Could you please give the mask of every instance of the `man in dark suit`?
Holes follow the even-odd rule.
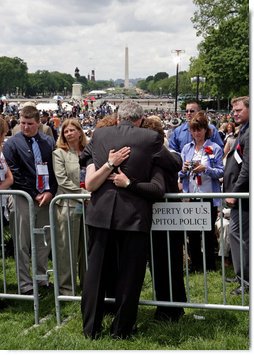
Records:
[[[28,193],[34,201],[34,215],[36,228],[41,228],[49,224],[49,205],[57,190],[57,184],[52,163],[52,152],[55,146],[54,138],[39,131],[40,121],[39,111],[32,105],[25,105],[20,113],[20,123],[21,131],[8,139],[3,146],[3,153],[13,175],[14,181],[12,186],[12,190],[20,190]],[[29,223],[30,218],[29,213],[28,202],[26,198],[22,196],[16,196],[15,200],[17,220],[15,223],[13,204],[10,204],[10,228],[13,236],[18,239],[18,247],[15,254],[18,258],[19,281],[21,293],[26,295],[33,294],[33,282],[30,271],[31,247],[31,239]],[[41,277],[38,284],[44,288],[48,289],[49,283],[43,278],[47,276],[48,261],[51,247],[50,234],[46,232],[46,246],[43,238],[36,236],[35,241],[35,247],[37,255],[37,269]],[[36,156],[32,146],[36,141],[41,155],[40,160],[36,160]],[[14,225],[17,222],[17,233]]]
[[[134,193],[129,189],[118,188],[111,180],[106,180],[97,190],[92,193],[90,202],[87,207],[86,222],[89,228],[88,267],[84,279],[81,306],[84,335],[95,339],[100,334],[103,313],[105,290],[109,277],[110,263],[112,257],[111,242],[116,243],[118,254],[118,272],[115,293],[115,317],[111,326],[111,336],[125,338],[131,335],[134,328],[137,316],[139,298],[146,270],[147,250],[152,219],[152,202]],[[157,132],[139,127],[143,117],[143,109],[138,103],[126,101],[119,106],[118,113],[119,124],[117,126],[103,127],[94,131],[91,143],[92,147],[92,158],[97,170],[107,162],[109,151],[113,149],[118,150],[126,145],[131,148],[130,156],[121,165],[121,170],[127,175],[138,181],[149,182],[153,164],[159,164],[162,147],[162,140]],[[115,168],[109,160],[108,167],[114,173]]]
[[[237,193],[242,192],[249,192],[249,108],[249,97],[245,96],[243,97],[233,98],[231,104],[233,109],[235,122],[242,125],[235,143],[231,150],[227,155],[223,182],[224,192],[233,192]],[[243,280],[241,280],[240,237],[239,204],[237,198],[225,198],[226,205],[231,208],[229,230],[230,245],[234,270],[237,276],[239,282],[243,281],[243,291],[241,285],[231,292],[232,294],[239,295],[243,292],[248,292],[249,286],[249,199],[242,199],[242,226],[243,276]]]

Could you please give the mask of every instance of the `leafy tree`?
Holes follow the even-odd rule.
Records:
[[[27,64],[21,59],[17,57],[11,58],[5,56],[0,58],[0,92],[3,94],[11,94],[16,93],[17,89],[22,92],[26,84],[27,80],[27,70],[28,72]]]
[[[39,71],[35,73],[28,74],[28,83],[26,89],[26,95],[29,96],[43,95],[44,96],[50,96],[53,94],[64,94],[65,87],[67,92],[71,92],[74,79],[70,74],[65,74],[57,72]]]
[[[154,76],[151,75],[146,78],[146,82],[153,81],[154,80]]]
[[[155,74],[154,78],[154,82],[156,82],[163,79],[168,78],[168,74],[165,72],[160,72],[156,74]]]
[[[200,68],[203,76],[207,77],[207,86],[210,90],[210,94],[219,98],[229,98],[236,95],[243,95],[249,93],[249,9],[247,0],[217,0],[213,1],[209,0],[194,0],[194,3],[199,6],[199,10],[195,12],[193,19],[194,26],[198,31],[198,35],[202,34],[204,39],[199,46],[199,56],[198,61],[192,61],[190,71],[192,72]]]
[[[198,36],[202,35],[204,37],[208,36],[214,29],[218,29],[222,21],[227,21],[239,15],[239,14],[244,6],[248,5],[248,0],[193,0],[193,2],[198,8],[194,13],[194,15],[191,19],[194,25],[194,28],[197,29],[197,34]]]
[[[157,88],[155,82],[154,84],[154,80],[152,80],[148,82],[147,90],[151,93],[154,93],[152,94],[156,93]]]
[[[216,90],[213,94],[220,96],[228,97],[232,95],[239,95],[248,94],[249,78],[249,54],[248,31],[248,24],[239,22],[237,18],[234,18],[226,23],[222,23],[219,30],[214,30],[213,35],[209,36],[203,44],[203,49],[206,55],[205,58],[205,64],[208,69],[207,77],[210,82],[216,85]]]
[[[136,86],[142,90],[145,91],[147,90],[147,81],[145,80],[142,80],[138,81],[138,82]]]

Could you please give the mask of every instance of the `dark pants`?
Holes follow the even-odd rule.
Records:
[[[212,206],[211,201],[211,227],[212,227],[211,231],[205,231],[204,233],[205,245],[206,267],[207,270],[214,271],[216,270],[216,262],[215,249],[217,241],[215,231],[215,224],[217,217],[217,207]],[[200,231],[189,231],[187,232],[189,239],[189,251],[191,262],[191,271],[201,271],[203,268],[203,258],[201,248],[201,239],[202,239]]]
[[[154,271],[154,283],[156,296],[156,300],[161,301],[165,301],[186,302],[186,296],[184,283],[183,260],[183,232],[172,231],[167,238],[167,231],[152,231],[152,238],[153,263]],[[171,307],[157,306],[155,317],[160,312],[168,315],[168,317],[177,317],[183,314],[183,307]],[[172,300],[170,297],[170,284],[169,280],[171,280],[172,290]],[[169,241],[170,258],[168,258],[168,239]],[[169,264],[171,268],[171,275],[169,272]]]
[[[230,215],[229,233],[231,252],[234,269],[236,275],[241,279],[241,266],[240,249],[241,251],[240,232],[239,209],[232,208]],[[249,244],[249,210],[244,210],[243,208],[242,213],[242,244],[243,266],[243,278],[246,283],[249,284],[249,251],[250,253]]]
[[[118,263],[117,278],[115,288],[115,316],[111,328],[111,334],[120,337],[126,337],[130,335],[137,318],[138,304],[146,269],[146,262],[148,239],[149,235],[145,233],[132,231],[112,231],[89,226],[88,257],[88,269],[85,274],[83,288],[81,304],[81,309],[83,320],[83,329],[84,335],[95,338],[101,330],[101,326],[104,310],[104,302],[105,292],[111,279],[110,271],[112,270],[112,258],[115,258],[115,252],[112,253],[111,245],[115,243],[117,250],[117,259]]]

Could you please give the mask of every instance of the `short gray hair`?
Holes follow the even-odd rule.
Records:
[[[144,113],[142,106],[134,101],[125,100],[127,101],[123,101],[119,106],[118,111],[118,119],[121,120],[127,120],[133,122],[137,121],[138,120],[143,117]]]

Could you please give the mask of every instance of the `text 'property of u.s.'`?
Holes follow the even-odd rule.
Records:
[[[211,230],[211,210],[209,202],[167,202],[162,203],[156,203],[153,205],[152,230],[180,230],[184,231],[193,230],[206,231]]]

